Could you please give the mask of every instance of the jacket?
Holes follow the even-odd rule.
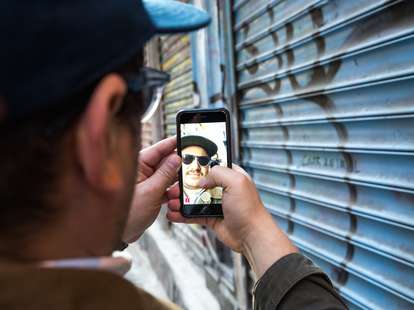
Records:
[[[298,253],[294,253],[286,256],[274,263],[256,283],[253,290],[253,308],[256,310],[263,310],[278,309],[283,310],[292,309],[296,310],[303,309],[332,310],[349,309],[334,288],[331,282],[326,274],[310,260]]]
[[[47,268],[20,266],[0,267],[0,309],[21,309],[30,310],[51,309],[68,310],[97,309],[102,310],[117,309],[130,310],[135,309],[158,310],[179,309],[174,304],[159,300],[135,286],[120,276],[111,272],[99,270],[60,268]],[[333,287],[328,277],[308,259],[302,255],[295,253],[286,256],[274,263],[256,283],[253,293],[253,302],[255,310],[286,309],[321,309],[347,309],[346,305]]]

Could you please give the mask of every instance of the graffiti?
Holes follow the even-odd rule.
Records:
[[[303,167],[315,167],[320,168],[341,169],[347,169],[347,161],[341,158],[325,157],[321,155],[308,155],[308,154],[303,156],[301,163],[302,168]]]

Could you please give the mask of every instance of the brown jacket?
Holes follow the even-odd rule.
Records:
[[[156,310],[179,309],[174,305],[158,300],[151,295],[140,289],[121,277],[108,271],[76,269],[25,267],[0,267],[0,309],[47,310],[53,309],[66,310],[97,309],[101,310],[118,309],[135,309]]]
[[[16,309],[33,310],[48,309],[71,310],[94,309],[105,310],[110,309],[135,310],[139,309],[154,310],[179,309],[173,304],[161,301],[130,283],[121,277],[108,271],[77,269],[22,267],[0,268],[0,309]],[[253,293],[254,297],[254,309],[259,310],[322,309],[338,310],[347,309],[347,307],[333,287],[328,277],[315,265],[303,255],[294,253],[286,256],[273,264],[257,282]]]
[[[343,310],[348,308],[333,286],[330,280],[326,274],[310,260],[301,254],[296,253],[285,256],[271,266],[259,280],[256,284],[253,292],[254,298],[254,309],[257,310],[302,310],[306,309],[313,310]]]

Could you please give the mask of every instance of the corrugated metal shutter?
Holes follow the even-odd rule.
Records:
[[[161,38],[161,53],[162,61],[161,66],[162,70],[167,72],[171,75],[171,79],[164,92],[163,103],[164,125],[164,131],[167,136],[174,135],[176,131],[175,119],[177,111],[194,106],[193,105],[193,90],[192,67],[190,43],[190,39],[189,35],[176,35]]]
[[[234,20],[240,117],[242,163],[252,175],[268,208],[297,245],[329,274],[336,286],[352,308],[381,309],[414,309],[414,1],[344,0],[321,1],[299,0],[282,1],[258,0],[244,1],[234,3]]]

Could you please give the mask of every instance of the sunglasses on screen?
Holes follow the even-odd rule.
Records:
[[[206,156],[202,156],[188,155],[188,154],[183,156],[182,160],[184,164],[189,165],[196,159],[197,160],[199,165],[204,167],[210,164],[211,160],[210,157]]]

